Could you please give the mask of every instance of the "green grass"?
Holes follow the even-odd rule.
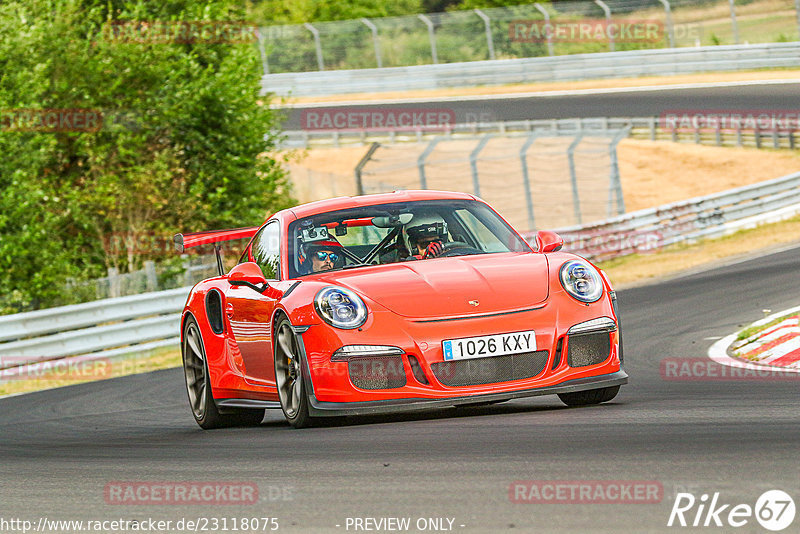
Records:
[[[784,321],[789,318],[797,315],[797,311],[780,317],[769,322],[767,324],[755,326],[751,326],[740,331],[737,335],[737,341],[742,341],[746,340],[749,342],[750,338]]]

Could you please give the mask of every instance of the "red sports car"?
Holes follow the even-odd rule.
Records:
[[[251,238],[237,265],[225,274],[219,260],[219,276],[202,281],[192,289],[182,315],[182,351],[188,397],[195,420],[203,428],[261,422],[266,408],[280,408],[292,427],[307,427],[319,417],[378,413],[449,406],[488,404],[535,395],[556,394],[568,405],[595,404],[613,399],[628,376],[622,369],[622,348],[615,294],[606,275],[582,257],[559,251],[563,241],[553,232],[539,231],[533,248],[485,202],[469,194],[431,191],[404,191],[313,202],[275,213],[262,226],[174,236],[178,249],[235,239]]]

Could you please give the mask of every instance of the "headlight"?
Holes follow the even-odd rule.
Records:
[[[574,298],[582,302],[588,303],[597,301],[603,295],[603,283],[597,271],[590,265],[584,261],[576,260],[571,260],[566,262],[561,266],[560,273],[560,280],[562,285],[569,294]]]
[[[354,329],[363,325],[367,317],[367,310],[363,301],[352,291],[342,288],[330,286],[319,291],[315,298],[315,309],[325,322],[337,328],[346,329]]]

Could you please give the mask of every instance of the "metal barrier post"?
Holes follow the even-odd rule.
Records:
[[[529,231],[533,231],[535,227],[534,211],[530,186],[530,182],[527,161],[527,152],[540,134],[534,132],[529,135],[528,138],[520,150],[520,156],[525,193],[528,215]]]
[[[433,64],[438,64],[438,58],[436,46],[435,31],[434,26],[432,22],[428,17],[423,14],[418,14],[418,18],[423,21],[426,25],[428,29],[429,38],[432,56]]]
[[[739,44],[739,36],[738,27],[735,9],[735,3],[734,5],[735,0],[729,0],[730,12],[733,32],[734,40],[734,44]]]
[[[610,185],[609,198],[613,190],[616,199],[617,214],[624,214],[625,210],[624,197],[622,188],[618,162],[617,147],[621,140],[630,135],[631,127],[628,126],[617,133],[613,138],[609,146],[611,166],[610,177]],[[611,216],[611,204],[609,201],[608,210],[608,215]]]
[[[470,154],[469,159],[472,173],[473,187],[474,193],[476,196],[480,196],[480,186],[477,165],[477,159],[480,152],[486,145],[493,136],[491,133],[485,135]]]
[[[382,58],[380,50],[379,40],[378,33],[376,25],[366,18],[361,18],[360,21],[364,24],[370,29],[372,33],[375,55],[378,68],[382,68]]]
[[[799,35],[800,35],[800,0],[795,0],[795,7],[797,23]]]
[[[427,179],[425,173],[425,163],[427,158],[431,154],[435,147],[444,137],[436,137],[430,142],[423,152],[419,157],[417,163],[418,168],[420,177],[420,188],[424,190],[427,189]]]
[[[668,33],[669,44],[670,48],[674,48],[675,46],[674,26],[671,11],[671,7],[668,0],[658,0],[663,4],[665,11],[665,15]],[[800,0],[796,1],[800,2]]]
[[[315,44],[318,67],[320,71],[324,71],[324,63],[319,32],[314,26],[309,23],[304,23],[304,27],[309,30],[312,34],[314,39]]]
[[[371,158],[375,152],[380,146],[380,143],[374,141],[367,152],[358,163],[355,169],[356,189],[358,195],[364,195],[364,190],[362,178],[362,172],[364,167]]]
[[[193,279],[191,268],[191,260],[188,254],[181,254],[182,264],[184,270],[183,274],[184,280],[183,286],[190,286],[194,284]]]
[[[552,40],[552,29],[550,26],[550,16],[548,11],[539,3],[535,3],[534,6],[538,10],[543,14],[545,22],[545,28],[547,32],[547,40],[548,52],[549,56],[553,56],[554,52]],[[800,0],[796,1],[800,2]]]
[[[578,133],[573,141],[568,148],[567,152],[570,176],[572,186],[573,206],[577,224],[582,224],[580,201],[578,190],[577,179],[574,158],[574,151],[584,135],[583,133]]]
[[[473,9],[477,15],[482,19],[484,23],[488,49],[490,61],[496,59],[494,46],[492,32],[490,24],[490,19],[484,12],[477,8]]]
[[[602,8],[605,14],[607,27],[611,24],[611,11],[608,5],[601,0],[594,0],[595,4]],[[615,51],[615,42],[612,33],[607,30],[608,34],[610,51],[613,52]]]
[[[156,270],[154,261],[150,260],[144,262],[144,268],[146,279],[146,290],[149,292],[158,291],[158,282]]]
[[[269,74],[269,68],[268,61],[265,49],[264,38],[259,27],[256,30],[256,34],[258,42],[258,46],[262,64],[263,71],[265,75]]]
[[[119,270],[115,267],[109,267],[107,270],[107,276],[109,288],[108,296],[112,298],[118,297],[121,295],[120,286],[120,281]]]

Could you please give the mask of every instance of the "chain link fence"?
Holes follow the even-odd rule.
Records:
[[[85,302],[101,299],[118,297],[190,286],[204,279],[217,275],[217,265],[215,256],[206,254],[199,256],[184,255],[180,264],[157,264],[152,261],[145,262],[143,269],[128,273],[121,273],[115,268],[108,268],[108,276],[96,279],[68,283],[65,292],[65,304]]]
[[[655,48],[794,41],[800,39],[800,0],[711,0],[598,0],[538,3],[509,7],[418,15],[263,27],[258,31],[264,74],[276,73],[403,66]]]
[[[443,135],[422,143],[376,144],[359,166],[360,170],[350,176],[316,171],[298,166],[291,171],[296,195],[303,202],[332,196],[376,193],[407,189],[425,189],[459,191],[473,193],[490,203],[516,228],[521,231],[567,226],[605,219],[625,212],[616,154],[618,142],[629,134],[626,129],[559,135],[549,132],[537,132],[514,136],[489,134],[468,139],[453,139]]]

